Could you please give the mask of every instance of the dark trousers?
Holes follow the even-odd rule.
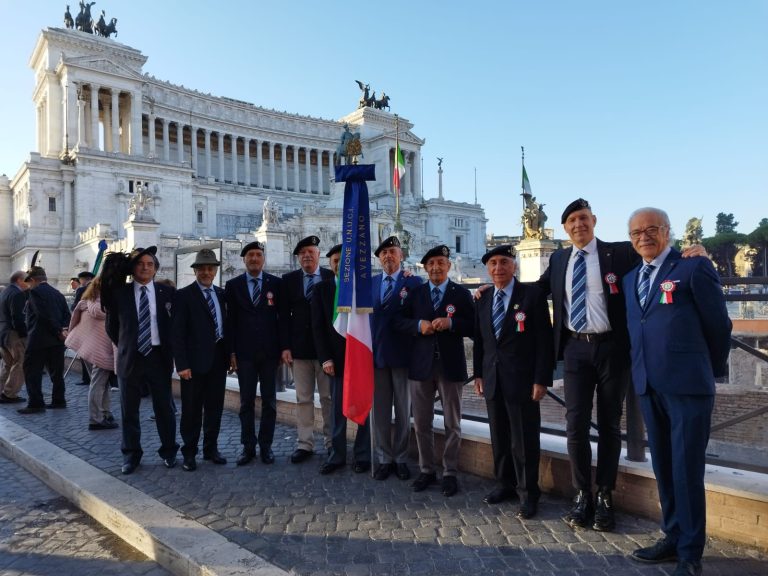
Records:
[[[541,493],[538,485],[540,453],[540,428],[541,420],[539,403],[532,400],[519,401],[505,396],[501,387],[497,385],[493,399],[486,399],[494,464],[494,475],[499,486],[508,489],[516,489],[521,500],[538,500]]]
[[[82,382],[87,383],[85,384],[90,384],[91,378],[90,379],[90,374],[83,359],[80,359],[81,367],[81,374]]]
[[[192,378],[188,380],[181,380],[180,386],[181,396],[181,410],[180,431],[183,443],[181,451],[185,459],[194,458],[198,451],[198,445],[202,425],[203,439],[203,456],[209,456],[215,454],[218,450],[218,440],[224,403],[227,368],[223,362],[216,362],[216,366],[206,373],[193,373]]]
[[[654,473],[656,477],[662,512],[662,531],[677,542],[677,552],[679,560],[696,561],[701,559],[706,538],[706,502],[704,478],[706,449],[709,439],[714,396],[708,395],[682,395],[660,394],[648,385],[648,393],[639,397],[646,426]]]
[[[257,443],[261,449],[270,449],[273,442],[276,419],[276,393],[275,378],[278,359],[267,359],[258,361],[244,360],[238,358],[237,367],[238,380],[240,391],[240,406],[239,415],[241,426],[241,441],[245,451],[254,451]],[[258,438],[255,431],[255,403],[257,386],[260,386],[261,398],[261,419]]]
[[[591,491],[591,469],[592,453],[589,438],[593,399],[596,393],[598,436],[598,449],[596,482],[599,487],[614,489],[621,450],[621,431],[620,424],[623,403],[630,378],[630,368],[628,354],[619,348],[610,339],[599,342],[590,342],[569,338],[565,344],[564,353],[564,382],[566,413],[567,446],[571,466],[573,486],[580,490]]]
[[[154,347],[146,357],[137,352],[131,374],[126,378],[118,378],[121,400],[122,432],[122,445],[121,450],[124,456],[124,462],[139,463],[143,454],[140,441],[141,437],[140,414],[141,391],[143,384],[148,387],[152,400],[156,426],[161,443],[158,453],[162,459],[174,457],[180,447],[176,442],[176,421],[172,396],[171,375],[159,347]]]
[[[42,380],[44,368],[48,371],[52,384],[52,394],[51,403],[56,404],[65,404],[65,385],[63,376],[64,368],[64,357],[65,347],[61,345],[43,348],[33,349],[26,348],[23,365],[28,399],[28,406],[34,408],[44,407],[45,403],[42,390]]]
[[[331,377],[331,398],[332,402],[331,419],[332,442],[327,461],[332,463],[341,464],[346,462],[347,446],[347,419],[343,413],[343,378]],[[370,432],[370,418],[368,417],[363,426],[358,426],[353,447],[354,461],[370,463],[371,459]]]

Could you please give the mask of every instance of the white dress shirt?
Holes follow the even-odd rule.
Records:
[[[597,334],[607,332],[611,330],[607,312],[607,304],[602,282],[597,244],[597,239],[593,238],[582,250],[586,252],[585,258],[587,280],[586,285],[586,317],[587,323],[583,333]],[[572,284],[574,264],[579,251],[578,247],[574,246],[567,267],[565,281],[565,297],[564,301],[566,324],[569,330],[575,331],[570,322],[570,313],[572,297]]]
[[[147,291],[147,296],[149,305],[150,313],[151,342],[152,346],[158,346],[161,344],[157,322],[157,311],[155,291],[154,282],[152,281],[145,285],[143,285],[136,281],[133,282],[136,309],[138,318],[140,311],[140,305],[141,287],[146,285]]]

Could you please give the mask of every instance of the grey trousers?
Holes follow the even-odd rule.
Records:
[[[10,398],[17,398],[25,380],[23,369],[23,364],[26,346],[26,338],[21,338],[15,330],[10,330],[7,335],[7,348],[0,348],[0,353],[2,354],[3,364],[2,370],[0,370],[0,391],[6,396]]]
[[[374,388],[373,419],[376,460],[380,464],[403,463],[407,462],[410,432],[410,421],[411,399],[407,374],[408,368],[374,368]],[[394,405],[394,428],[392,424],[392,411]]]
[[[318,360],[294,359],[293,364],[293,371],[297,402],[297,448],[310,451],[314,451],[314,393],[316,384],[319,395],[323,420],[323,431],[325,448],[330,449],[332,444],[331,421],[331,411],[332,407],[330,378],[323,372],[322,367]]]

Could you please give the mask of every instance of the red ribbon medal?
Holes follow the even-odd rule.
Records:
[[[672,293],[676,288],[675,283],[671,280],[666,280],[661,283],[660,287],[662,291],[662,294],[659,303],[662,304],[669,304],[673,303]]]
[[[609,286],[610,294],[618,294],[619,290],[617,284],[618,279],[615,273],[609,272],[604,277],[605,281]]]
[[[270,291],[266,293],[266,295],[269,307],[274,305],[274,294]]]
[[[516,332],[524,332],[525,328],[524,323],[526,318],[526,314],[521,311],[515,314],[514,318],[517,323]]]
[[[453,304],[449,304],[446,308],[447,317],[451,319],[456,310],[455,306]]]

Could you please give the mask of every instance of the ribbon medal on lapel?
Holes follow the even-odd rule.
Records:
[[[266,293],[267,303],[268,301],[268,306],[274,306],[274,296],[273,292],[269,291]]]
[[[452,319],[452,317],[456,311],[456,309],[454,305],[453,304],[449,304],[446,308],[447,317]]]
[[[167,302],[165,305],[166,310],[169,317],[171,316],[171,310],[172,306],[171,302]]]
[[[514,316],[514,318],[517,323],[516,332],[525,332],[525,326],[526,314],[522,311],[518,311]]]
[[[608,272],[604,278],[605,282],[609,285],[610,294],[618,294],[619,290],[617,284],[618,278],[616,274],[612,272]]]
[[[408,291],[406,287],[403,287],[399,293],[399,295],[401,299],[401,306],[404,302],[404,301],[408,294]]]
[[[674,281],[670,280],[664,280],[660,285],[662,293],[659,303],[662,304],[669,304],[673,303],[672,294],[676,288]]]

